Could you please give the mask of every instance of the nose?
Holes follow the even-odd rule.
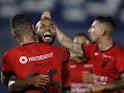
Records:
[[[46,30],[50,30],[50,26],[46,26],[45,29]]]

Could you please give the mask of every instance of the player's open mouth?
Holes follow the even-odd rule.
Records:
[[[46,39],[50,39],[52,35],[51,34],[50,32],[45,32],[44,35],[45,40]]]

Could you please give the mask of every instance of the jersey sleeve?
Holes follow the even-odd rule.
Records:
[[[62,88],[65,89],[69,90],[70,88],[70,74],[69,63],[68,62],[64,62],[62,65]]]
[[[68,50],[66,48],[60,47],[56,47],[56,52],[57,52],[60,59],[61,60],[63,60],[63,62],[70,60],[69,59],[70,54]]]
[[[118,71],[120,74],[123,73],[124,73],[124,50],[120,50],[119,52],[119,49],[115,51],[118,51],[116,55],[115,56],[115,61],[116,67]]]
[[[2,72],[6,77],[7,75],[7,77],[13,73],[13,69],[11,61],[11,55],[7,52],[3,55],[2,64]]]
[[[56,48],[56,51],[61,61],[62,61],[62,65],[61,65],[62,67],[61,68],[62,68],[62,87],[63,89],[69,89],[70,86],[70,80],[69,79],[70,79],[70,70],[69,70],[69,64],[68,64],[68,60],[70,55],[69,52],[66,48],[63,48],[63,47],[58,47]],[[59,48],[57,49],[57,48]],[[58,50],[58,51],[57,51]]]
[[[87,45],[83,45],[84,57],[89,58],[87,59],[92,59],[93,55],[94,55],[94,51],[97,49],[97,45],[95,44],[91,44]]]

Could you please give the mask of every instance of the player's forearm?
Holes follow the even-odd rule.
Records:
[[[81,44],[77,43],[75,43],[70,39],[72,38],[70,38],[66,35],[57,27],[56,28],[56,35],[57,33],[56,37],[60,44],[64,47],[68,49],[70,49],[70,51],[74,51],[78,53],[81,53],[82,55],[82,48]]]
[[[113,82],[114,83],[108,84],[107,83],[106,89],[108,89],[113,90],[118,89],[116,90],[124,88],[124,74],[123,72],[120,76],[120,79]]]
[[[124,81],[120,80],[118,80],[114,82],[109,84],[97,85],[89,84],[89,86],[88,86],[91,91],[93,92],[104,91],[110,91],[122,89],[124,88]],[[106,92],[108,93],[110,92]]]
[[[27,80],[18,80],[16,81],[9,81],[9,86],[8,86],[11,92],[12,91],[22,91],[29,85]]]
[[[70,38],[66,35],[65,35],[63,31],[61,31],[56,25],[56,37],[60,44],[64,46],[64,47],[68,47],[67,43],[68,44],[74,42],[70,39],[72,38]]]
[[[62,93],[70,93],[70,90],[63,90]]]
[[[8,86],[8,84],[9,78],[5,76],[4,75],[1,71],[1,83],[6,86]]]
[[[87,58],[83,57],[82,53],[77,53],[70,51],[70,56],[69,60],[72,60],[76,62],[77,63],[82,63],[87,61]]]
[[[115,90],[118,89],[116,90],[124,88],[124,81],[122,80],[118,80],[110,84],[106,85],[105,89],[114,90]]]

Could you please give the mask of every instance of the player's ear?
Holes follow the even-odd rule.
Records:
[[[34,31],[34,25],[32,23],[32,28],[34,34],[35,29]]]
[[[14,38],[15,39],[16,39],[16,35],[15,32],[11,31],[11,33]]]
[[[35,36],[36,35],[34,25],[32,23],[32,32]]]
[[[104,28],[103,30],[100,31],[101,35],[105,35],[106,32]]]

